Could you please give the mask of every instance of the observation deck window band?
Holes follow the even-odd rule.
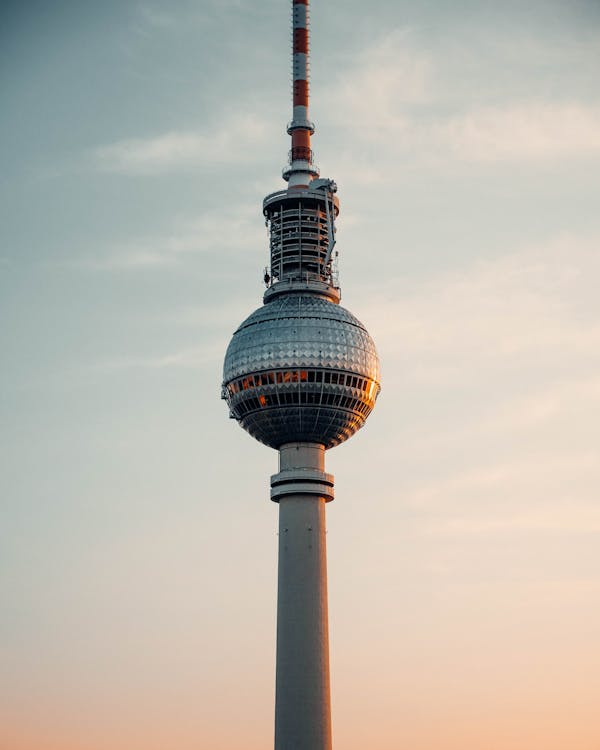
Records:
[[[359,389],[365,391],[372,389],[376,381],[363,378],[348,371],[333,371],[320,368],[316,369],[302,368],[290,370],[276,370],[265,372],[255,372],[231,382],[226,386],[234,393],[271,385],[302,382],[313,382]]]

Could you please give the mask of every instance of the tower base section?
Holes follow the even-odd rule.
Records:
[[[275,750],[331,750],[331,727],[326,553],[325,504],[333,498],[333,476],[324,472],[324,447],[316,444],[287,444],[280,449],[280,472],[272,477],[272,499],[279,501],[279,553],[278,580]]]

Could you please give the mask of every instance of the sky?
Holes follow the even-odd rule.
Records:
[[[289,146],[284,124],[291,118],[289,2],[242,0],[4,3],[0,12],[0,512],[0,750],[260,750],[273,744],[277,515],[268,487],[278,456],[240,430],[219,398],[223,355],[233,330],[262,300],[267,238],[260,206],[264,195],[285,186],[280,177]],[[600,6],[596,1],[376,0],[312,1],[312,141],[323,176],[337,180],[341,205],[337,236],[343,303],[366,324],[377,344],[382,364],[382,395],[364,430],[325,457],[336,478],[336,499],[327,509],[334,746],[348,750],[598,750],[600,746],[600,459],[600,305],[597,280],[600,272]]]

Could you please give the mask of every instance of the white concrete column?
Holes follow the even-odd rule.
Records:
[[[280,449],[280,472],[272,477],[272,498],[279,503],[279,540],[275,736],[275,750],[331,750],[331,727],[325,517],[325,503],[333,498],[333,476],[324,472],[324,447],[316,444],[287,444]]]

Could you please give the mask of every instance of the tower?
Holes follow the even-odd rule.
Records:
[[[292,138],[288,164],[282,172],[288,187],[265,197],[262,210],[269,230],[270,264],[265,273],[266,290],[262,305],[236,329],[225,355],[222,390],[231,417],[259,441],[279,451],[279,472],[271,477],[271,499],[279,504],[279,539],[275,731],[275,750],[331,750],[331,737],[325,526],[325,505],[334,498],[333,476],[325,472],[324,452],[349,438],[363,425],[374,407],[380,388],[379,362],[373,341],[361,322],[340,305],[340,290],[337,282],[335,224],[339,209],[336,183],[319,177],[310,146],[315,127],[309,118],[308,56],[309,50],[309,0],[293,0],[293,117],[286,130]]]

